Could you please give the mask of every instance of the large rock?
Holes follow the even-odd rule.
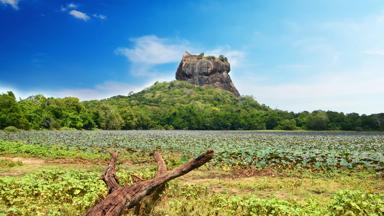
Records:
[[[183,56],[176,73],[176,80],[182,80],[187,81],[193,84],[203,86],[212,86],[227,90],[231,92],[236,96],[240,96],[231,79],[228,73],[230,72],[230,64],[225,56],[221,56],[217,57],[211,56],[204,56],[203,54],[197,55],[193,55],[187,52]]]

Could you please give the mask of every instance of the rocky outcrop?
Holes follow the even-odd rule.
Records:
[[[196,85],[205,86],[207,85],[217,87],[232,92],[235,96],[240,96],[231,79],[228,73],[230,72],[230,64],[227,59],[227,58],[221,55],[219,57],[209,56],[204,56],[204,54],[197,55],[193,55],[187,52],[183,56],[176,73],[176,80],[184,80]]]

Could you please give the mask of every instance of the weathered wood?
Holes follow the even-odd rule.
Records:
[[[117,189],[113,189],[106,197],[90,209],[87,213],[88,216],[116,216],[121,215],[124,210],[131,208],[137,205],[145,196],[150,194],[156,191],[159,186],[164,186],[165,183],[171,180],[180,176],[184,175],[192,170],[197,168],[201,166],[212,159],[214,153],[211,149],[203,154],[196,158],[170,171],[166,171],[165,163],[160,154],[155,152],[154,157],[157,162],[158,166],[158,171],[155,178],[149,180],[143,181],[138,182],[131,186],[119,187]],[[107,184],[109,188],[111,186]]]
[[[142,216],[150,215],[153,209],[160,200],[161,199],[161,195],[165,189],[166,185],[162,184],[162,185],[158,186],[151,194],[145,197],[134,207],[134,211],[135,215]],[[162,157],[160,153],[156,151],[153,155],[154,158],[157,163],[158,170],[157,171],[156,177],[160,176],[160,175],[165,173],[167,170],[166,164]]]
[[[120,187],[118,179],[116,175],[116,165],[118,154],[117,152],[112,152],[111,155],[111,159],[103,175],[102,176],[102,180],[104,181],[108,188],[109,194]]]
[[[166,164],[160,153],[156,151],[155,153],[154,151],[154,158],[157,163],[158,167],[158,171],[157,172],[156,177],[160,176],[160,175],[165,173],[167,170]]]

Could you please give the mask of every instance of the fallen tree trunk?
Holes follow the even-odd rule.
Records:
[[[140,215],[140,201],[147,195],[154,194],[148,199],[152,201],[157,201],[161,193],[164,189],[164,184],[169,181],[185,174],[201,166],[212,159],[214,152],[210,150],[192,160],[170,171],[167,171],[166,165],[160,153],[155,151],[154,156],[158,166],[158,170],[156,176],[152,179],[143,181],[139,180],[132,185],[123,187],[118,184],[118,180],[115,175],[116,171],[115,166],[117,159],[117,153],[113,153],[111,160],[102,178],[107,185],[110,193],[103,199],[95,205],[87,212],[87,216],[117,216],[122,214],[125,209],[129,209],[137,206],[136,213]]]
[[[134,214],[137,215],[141,216],[150,215],[150,214],[157,203],[160,201],[161,195],[165,189],[165,184],[161,184],[163,185],[158,186],[151,194],[145,197],[135,206],[134,210]],[[156,176],[157,177],[158,177],[163,174],[166,173],[167,169],[165,162],[159,152],[155,152],[153,156],[157,163],[158,169]]]

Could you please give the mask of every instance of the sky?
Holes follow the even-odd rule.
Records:
[[[13,91],[19,99],[38,94],[56,97],[75,96],[83,100],[97,99],[137,92],[159,81],[170,81],[175,79],[175,72],[184,52],[224,55],[229,58],[231,65],[230,76],[241,94],[253,96],[256,100],[273,108],[297,112],[319,110],[330,110],[351,113],[367,114],[384,112],[384,0],[325,0],[319,1],[297,0],[244,0],[240,1],[226,0],[187,0],[183,1],[129,0],[79,0],[75,1],[55,0],[0,0],[0,92]]]

